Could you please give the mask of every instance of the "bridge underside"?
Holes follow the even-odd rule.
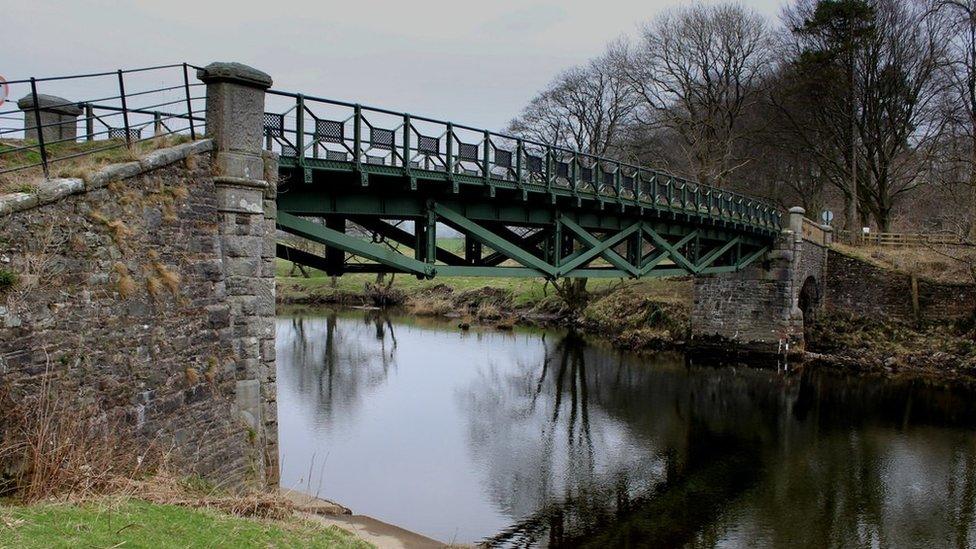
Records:
[[[409,273],[425,279],[439,276],[488,276],[564,278],[632,278],[725,273],[739,271],[762,257],[774,239],[774,229],[675,204],[664,205],[576,192],[547,185],[528,185],[457,174],[452,178],[443,173],[415,170],[406,175],[398,168],[283,157],[280,163],[277,227],[294,236],[277,243],[277,256],[337,276],[347,273]],[[445,225],[461,235],[438,236]]]

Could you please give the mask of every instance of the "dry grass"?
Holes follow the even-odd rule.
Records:
[[[164,471],[146,478],[120,478],[115,480],[111,494],[123,497],[137,497],[155,504],[212,509],[237,516],[272,519],[283,519],[291,516],[296,507],[278,491],[248,491],[236,494],[214,487],[205,481],[195,478],[180,477]]]
[[[834,248],[841,253],[861,259],[881,268],[892,269],[937,282],[950,283],[975,283],[971,267],[976,264],[976,247],[949,246],[915,247],[885,247],[873,246],[857,247],[834,243]]]
[[[178,135],[171,135],[146,140],[132,145],[131,149],[126,147],[123,140],[102,140],[90,142],[62,143],[49,146],[48,155],[52,161],[50,165],[50,177],[55,178],[78,178],[86,180],[107,165],[125,162],[137,161],[148,153],[157,149],[169,147],[188,141],[190,136]],[[0,175],[0,194],[16,192],[36,192],[36,184],[44,179],[43,169],[38,166]],[[0,140],[0,170],[36,164],[41,160],[39,152],[35,149],[12,152],[5,152],[30,143],[23,140]],[[113,145],[114,148],[59,161],[57,159]]]
[[[77,405],[77,395],[60,384],[56,375],[48,371],[35,395],[16,400],[10,387],[5,387],[0,395],[0,462],[4,475],[0,492],[13,492],[19,499],[29,503],[61,496],[88,497],[110,490],[118,478],[138,478],[160,462],[154,445],[138,445],[122,435],[116,420],[108,418],[94,405]]]

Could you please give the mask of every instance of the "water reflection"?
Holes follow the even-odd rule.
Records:
[[[348,311],[317,317],[279,318],[279,407],[284,484],[297,487],[305,482],[357,510],[449,542],[481,541],[492,546],[803,546],[974,546],[973,515],[976,502],[976,408],[969,392],[907,382],[889,382],[810,371],[801,374],[688,365],[679,354],[643,359],[590,344],[572,333],[460,333],[448,325]],[[314,463],[321,463],[321,474],[315,480]]]

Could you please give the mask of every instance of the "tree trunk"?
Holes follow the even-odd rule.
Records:
[[[976,242],[976,120],[972,120],[972,127],[971,160],[969,177],[971,208],[969,224],[969,238]]]
[[[571,279],[565,279],[556,283],[557,292],[569,308],[574,311],[581,310],[583,306],[587,303],[589,296],[586,287],[588,278],[573,278]]]

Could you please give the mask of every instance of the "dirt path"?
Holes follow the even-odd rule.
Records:
[[[336,503],[290,490],[281,490],[287,499],[293,502],[298,510],[308,518],[330,526],[335,526],[350,532],[380,549],[428,549],[449,547],[449,545],[393,525],[362,515],[353,515],[350,510]]]

